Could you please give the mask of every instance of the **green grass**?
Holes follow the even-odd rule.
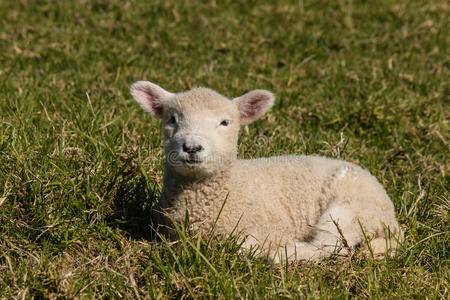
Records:
[[[444,299],[449,297],[450,207],[449,192],[449,5],[439,0],[407,1],[195,1],[63,1],[3,0],[0,7],[0,298],[160,298],[329,298],[413,298]],[[163,158],[158,121],[147,116],[132,99],[128,92],[131,82],[144,79],[152,81],[171,91],[180,91],[195,86],[208,86],[230,97],[258,88],[271,89],[277,96],[277,103],[268,115],[242,132],[239,149],[241,157],[302,153],[340,157],[366,167],[383,183],[394,202],[406,239],[396,257],[376,261],[357,253],[351,258],[277,268],[251,254],[243,254],[232,237],[211,241],[193,236],[184,236],[175,244],[153,242],[150,237],[150,210],[160,194]]]

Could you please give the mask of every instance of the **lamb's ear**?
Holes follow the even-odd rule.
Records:
[[[256,120],[266,113],[272,106],[274,102],[274,96],[271,92],[264,90],[254,90],[232,100],[233,102],[237,104],[240,115],[240,124],[244,125],[248,124]]]
[[[170,97],[174,95],[157,85],[147,81],[138,81],[133,84],[130,89],[131,94],[144,110],[157,117],[162,117],[163,111],[164,102]]]

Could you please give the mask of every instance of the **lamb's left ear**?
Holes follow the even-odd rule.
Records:
[[[169,98],[173,96],[174,94],[167,91],[157,85],[147,81],[139,81],[134,83],[131,87],[130,92],[131,94],[144,110],[157,117],[161,118],[163,114],[163,110],[164,102]]]
[[[264,90],[254,90],[232,100],[233,102],[237,104],[240,115],[240,124],[244,125],[248,124],[256,120],[266,113],[274,104],[274,96],[271,92]]]

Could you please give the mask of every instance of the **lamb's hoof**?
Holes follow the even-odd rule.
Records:
[[[383,238],[378,238],[371,241],[370,245],[374,259],[383,259],[387,257],[391,258],[395,256],[396,250],[396,243],[392,241],[387,241]]]

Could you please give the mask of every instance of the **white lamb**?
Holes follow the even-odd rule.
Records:
[[[402,234],[395,216],[393,204],[380,183],[368,172],[353,163],[316,156],[295,155],[250,159],[237,159],[237,141],[241,126],[248,124],[262,116],[273,105],[274,95],[266,90],[254,90],[240,97],[230,100],[210,89],[196,88],[189,91],[173,94],[150,82],[140,81],[132,84],[131,93],[144,110],[161,119],[164,135],[164,148],[166,157],[164,169],[163,186],[158,207],[165,217],[160,217],[160,223],[170,225],[172,221],[184,223],[187,210],[191,229],[208,233],[214,227],[214,233],[227,235],[233,232],[240,232],[246,236],[244,247],[258,246],[275,264],[281,261],[319,260],[338,252],[368,243],[374,255],[383,254],[401,238]]]

